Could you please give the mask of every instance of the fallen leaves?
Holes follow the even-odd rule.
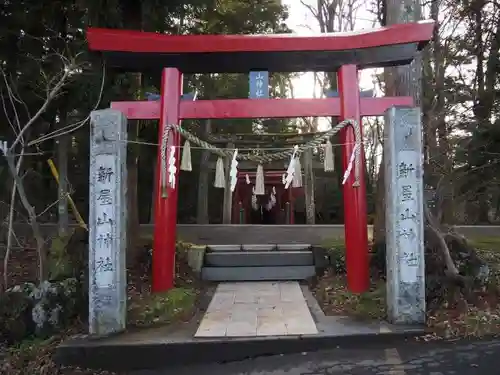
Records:
[[[385,318],[386,314],[385,289],[385,283],[381,280],[374,282],[372,288],[368,292],[361,294],[352,293],[348,290],[346,280],[344,275],[337,275],[331,272],[327,272],[324,276],[320,278],[317,284],[313,289],[313,293],[316,297],[325,314],[330,315],[349,316],[357,319],[368,320],[381,320]]]

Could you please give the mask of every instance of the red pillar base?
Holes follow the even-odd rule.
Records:
[[[349,290],[356,293],[361,293],[369,290],[369,269],[368,246],[366,190],[365,181],[365,166],[364,151],[362,147],[360,187],[353,187],[354,177],[354,169],[343,187],[344,210],[347,280]],[[338,81],[341,103],[341,120],[348,119],[356,120],[361,128],[360,103],[357,66],[353,65],[341,66],[338,75]],[[343,145],[342,160],[343,170],[346,170],[350,158],[355,145],[354,130],[349,126],[341,131],[341,141]]]
[[[175,268],[177,209],[179,174],[180,147],[180,136],[177,131],[169,130],[168,139],[165,152],[167,162],[169,159],[172,145],[174,146],[177,168],[175,186],[170,186],[167,182],[167,196],[163,198],[162,193],[161,179],[162,171],[161,146],[167,124],[180,124],[179,110],[182,91],[182,76],[178,69],[172,68],[164,68],[162,74],[161,101],[161,109],[159,127],[159,145],[156,173],[155,220],[154,225],[152,291],[157,293],[167,291],[174,287]]]

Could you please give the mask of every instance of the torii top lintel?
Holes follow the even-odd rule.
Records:
[[[109,66],[129,71],[158,70],[165,67],[176,67],[184,73],[247,73],[252,70],[263,70],[279,72],[322,71],[336,71],[341,65],[354,64],[360,68],[394,66],[408,64],[413,60],[417,52],[424,47],[431,38],[434,25],[434,21],[422,21],[417,23],[399,24],[381,28],[345,33],[332,33],[313,36],[300,36],[292,34],[244,35],[170,35],[148,32],[113,29],[91,28],[87,29],[87,38],[90,50],[102,53]]]

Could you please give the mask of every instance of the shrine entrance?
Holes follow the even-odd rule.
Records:
[[[310,117],[336,117],[342,122],[307,147],[318,147],[338,132],[342,146],[342,169],[345,174],[343,188],[347,278],[349,289],[354,292],[365,292],[369,287],[369,267],[364,154],[363,150],[361,116],[380,116],[393,106],[413,106],[412,97],[365,98],[360,96],[358,69],[409,64],[433,35],[434,22],[418,22],[350,33],[322,34],[316,36],[278,35],[170,35],[147,32],[88,28],[87,37],[90,50],[101,52],[109,67],[130,71],[162,71],[160,101],[113,102],[111,108],[121,111],[129,120],[146,119],[159,119],[159,141],[155,196],[155,224],[153,254],[153,291],[160,292],[173,288],[176,239],[178,185],[181,135],[192,141],[196,140],[179,125],[183,119],[215,119]],[[314,99],[288,99],[266,98],[219,100],[182,101],[183,87],[183,74],[228,73],[248,73],[254,71],[277,72],[299,72],[304,71],[337,72],[338,97]],[[224,198],[231,202],[233,189],[238,183],[235,171],[238,159],[231,161],[236,152],[225,152],[203,141],[203,145],[229,162],[232,176]],[[293,163],[303,150],[289,150],[282,155]],[[294,170],[286,170],[288,179],[293,177]],[[264,164],[270,160],[264,158],[258,162]]]
[[[238,182],[233,197],[232,205],[233,211],[231,219],[232,224],[276,225],[294,224],[293,204],[295,195],[302,192],[303,188],[293,188],[285,189],[282,182],[283,176],[283,171],[265,171],[264,178],[265,178],[264,195],[254,195],[254,189],[255,171],[238,171]]]

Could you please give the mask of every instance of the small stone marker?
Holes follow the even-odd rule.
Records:
[[[387,304],[389,321],[396,324],[420,324],[425,322],[425,262],[424,255],[423,166],[422,133],[420,108],[392,107],[385,114],[385,141],[384,148],[386,192],[386,253],[387,275]]]
[[[126,317],[126,290],[127,286],[125,257],[126,251],[126,198],[127,182],[126,159],[127,121],[123,114],[115,110],[107,109],[92,112],[91,117],[90,148],[89,229],[89,334],[103,335],[120,331],[125,329]]]

